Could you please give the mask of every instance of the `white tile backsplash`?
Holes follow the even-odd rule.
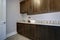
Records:
[[[33,19],[38,20],[60,20],[60,12],[55,12],[51,13],[47,13],[43,14],[31,15],[27,15],[29,16]]]
[[[36,22],[44,24],[60,24],[60,12],[55,12],[51,13],[47,13],[43,14],[31,15],[23,14],[22,18],[26,20],[28,20],[28,17],[31,17],[32,20],[36,20]]]

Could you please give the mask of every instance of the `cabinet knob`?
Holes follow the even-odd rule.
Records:
[[[5,24],[6,24],[6,22],[2,22]]]

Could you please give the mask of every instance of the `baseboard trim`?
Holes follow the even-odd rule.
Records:
[[[6,38],[7,38],[13,35],[17,34],[17,32],[12,32],[8,34],[7,34]]]

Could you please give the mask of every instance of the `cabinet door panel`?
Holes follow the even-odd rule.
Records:
[[[42,2],[39,7],[37,4],[37,12],[42,13],[48,12],[49,10],[49,3],[48,2],[50,1],[46,0],[42,0]]]
[[[25,7],[24,3],[26,2],[22,1],[20,4],[20,13],[25,13],[25,8],[24,5]]]
[[[56,12],[60,11],[60,0],[50,0],[50,9],[52,12]]]
[[[32,2],[31,0],[31,5],[33,12],[32,10],[33,14],[37,13],[36,14],[40,13],[44,13],[49,11],[49,0],[33,0]]]
[[[27,10],[28,6],[28,2],[27,4],[28,1],[23,1],[21,2],[20,3],[20,12],[23,13],[27,13],[28,9]]]
[[[21,8],[20,6],[21,12],[21,13],[34,14],[42,13],[49,12],[49,0],[24,0],[26,1],[22,1],[20,4]]]
[[[48,36],[49,40],[57,40],[54,38],[56,38],[55,34],[56,36],[56,27],[52,26],[48,26]]]
[[[48,28],[45,26],[37,25],[36,27],[36,31],[35,29],[36,33],[35,31],[36,38],[33,39],[40,40],[49,40],[48,37]]]
[[[21,34],[24,34],[24,31],[25,31],[25,27],[24,27],[25,25],[24,24],[17,23],[17,32]],[[24,25],[24,26],[23,25]]]
[[[41,40],[49,40],[48,37],[48,28],[45,26],[41,26]]]
[[[56,27],[56,40],[60,40],[60,27]]]

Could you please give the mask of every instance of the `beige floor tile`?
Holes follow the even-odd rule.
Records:
[[[31,40],[21,35],[17,34],[15,35],[14,35],[10,37],[9,37],[5,40]]]

